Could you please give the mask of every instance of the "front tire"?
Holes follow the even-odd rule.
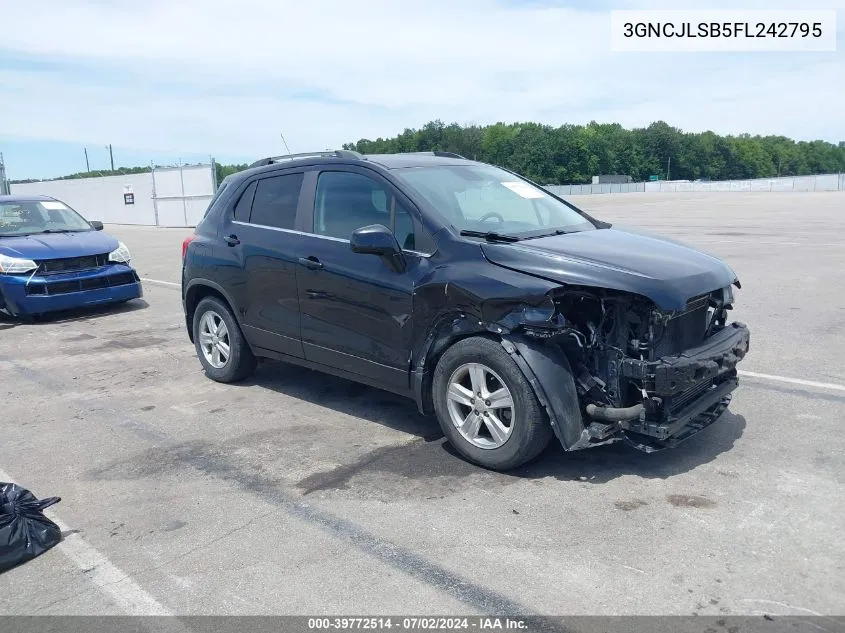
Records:
[[[484,337],[472,337],[459,341],[446,351],[437,364],[432,383],[434,407],[442,430],[455,449],[471,462],[491,470],[509,470],[531,461],[548,445],[553,433],[550,423],[531,386],[515,362],[499,343]]]
[[[194,313],[193,324],[193,333],[197,355],[207,376],[217,382],[230,383],[241,381],[251,375],[257,365],[257,361],[231,311],[225,303],[216,297],[206,297],[200,301]]]

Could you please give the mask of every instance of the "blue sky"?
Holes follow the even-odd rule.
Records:
[[[615,53],[610,50],[609,8],[706,8],[719,2],[684,2],[508,0],[428,0],[424,3],[389,0],[238,0],[145,0],[41,0],[37,11],[25,2],[4,4],[3,20],[15,28],[5,28],[0,50],[0,145],[10,178],[49,177],[85,170],[84,147],[88,148],[91,169],[108,167],[108,143],[113,145],[116,165],[207,161],[244,162],[283,150],[278,132],[283,131],[292,152],[338,147],[344,142],[393,135],[436,118],[463,123],[530,120],[554,124],[600,121],[640,127],[660,118],[686,130],[787,135],[799,139],[845,140],[845,11],[838,11],[837,53]],[[799,8],[796,2],[744,2],[740,8]],[[845,0],[825,0],[812,8],[845,8]]]

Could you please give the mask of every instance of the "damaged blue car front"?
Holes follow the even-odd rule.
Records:
[[[13,196],[0,196],[0,310],[14,316],[29,316],[96,305],[123,302],[143,296],[141,282],[131,263],[131,255],[126,246],[115,238],[102,232],[102,223],[88,221],[64,203],[48,196]]]

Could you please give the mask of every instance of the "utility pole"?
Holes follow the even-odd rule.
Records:
[[[114,171],[114,162],[113,155],[112,146],[110,143],[108,146],[110,157],[111,172],[112,171]]]
[[[211,189],[215,192],[217,191],[219,186],[217,174],[217,166],[216,159],[212,156],[210,156],[210,163],[213,189]]]
[[[10,194],[10,188],[6,176],[4,158],[2,152],[0,152],[0,195],[6,195]]]
[[[86,165],[86,171],[89,172],[90,172],[90,166],[87,152],[87,148],[84,148],[85,157]]]
[[[667,163],[667,176],[666,180],[669,181],[670,179],[670,172],[671,156],[669,156]]]

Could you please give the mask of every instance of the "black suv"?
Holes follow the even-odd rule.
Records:
[[[672,241],[612,227],[511,171],[444,152],[366,155],[344,150],[264,159],[223,181],[204,218],[183,245],[183,302],[188,332],[207,376],[219,382],[235,382],[250,375],[259,358],[278,359],[381,388],[413,399],[422,413],[435,413],[448,440],[470,461],[491,469],[510,469],[535,458],[555,435],[566,451],[623,440],[646,452],[671,446],[708,426],[724,412],[738,383],[736,366],[749,349],[747,326],[726,320],[739,284],[735,273],[719,259]]]

